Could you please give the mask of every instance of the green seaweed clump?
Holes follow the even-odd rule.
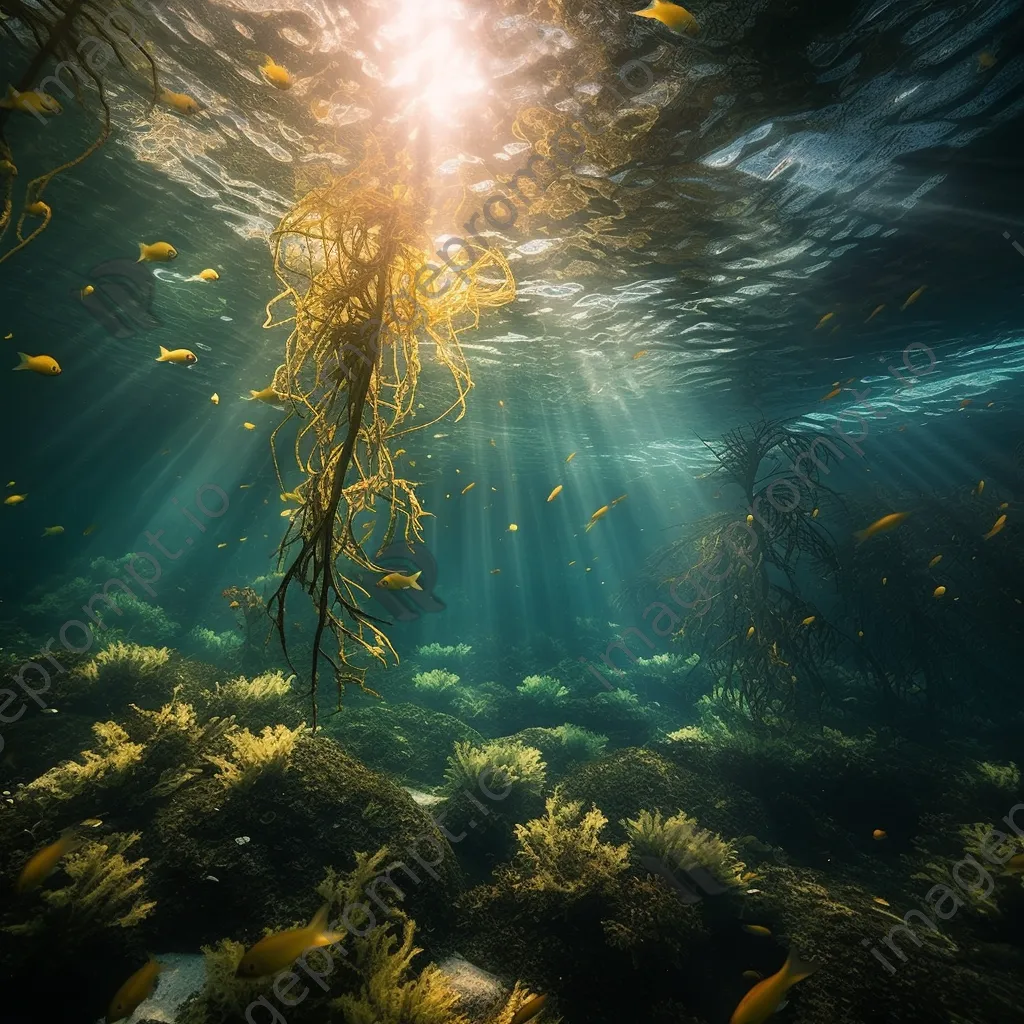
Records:
[[[71,881],[61,888],[42,890],[43,906],[39,914],[27,922],[5,928],[9,933],[35,935],[42,932],[59,933],[65,942],[71,934],[79,936],[106,928],[129,928],[138,924],[149,916],[157,903],[143,899],[145,881],[142,869],[149,859],[128,860],[124,853],[142,837],[139,833],[110,835],[104,842],[90,841],[64,859],[62,869]]]
[[[464,788],[475,790],[482,781],[491,789],[518,790],[538,794],[542,791],[546,778],[546,767],[539,750],[514,740],[496,740],[477,747],[467,742],[456,742],[454,754],[448,759],[448,766],[445,771],[445,790],[450,794],[458,793]]]
[[[682,811],[664,820],[660,812],[643,810],[635,819],[626,819],[621,823],[630,841],[632,852],[639,856],[649,856],[673,862],[686,871],[699,866],[710,872],[722,884],[739,887],[744,884],[745,865],[740,861],[734,847],[715,833],[701,829],[696,821]]]
[[[247,949],[243,944],[229,939],[224,939],[214,945],[205,945],[200,948],[204,957],[205,977],[202,989],[188,1000],[178,1012],[176,1019],[179,1024],[219,1024],[223,1021],[241,1017],[252,1003],[271,991],[274,978],[249,979],[236,977],[236,971]]]
[[[414,978],[408,978],[411,962],[422,950],[413,944],[415,925],[411,919],[403,923],[402,937],[400,943],[387,924],[373,929],[366,938],[355,942],[356,965],[362,975],[362,982],[357,993],[345,994],[333,1002],[333,1006],[340,1009],[346,1024],[469,1024],[468,1018],[456,1011],[460,996],[446,981],[442,972],[433,965],[428,965]]]
[[[270,722],[296,725],[300,719],[299,702],[292,686],[293,676],[288,676],[274,669],[251,678],[240,676],[224,684],[216,683],[213,691],[206,694],[205,711],[221,715],[234,714],[240,725],[253,726],[264,725]]]
[[[515,835],[520,847],[512,869],[516,884],[525,888],[573,894],[599,887],[611,881],[628,866],[628,845],[615,846],[602,842],[600,836],[608,820],[595,805],[581,817],[582,802],[564,800],[556,789],[555,794],[547,798],[544,816],[515,826]]]
[[[418,657],[467,657],[472,651],[472,646],[463,643],[459,643],[455,645],[444,645],[434,642],[427,645],[423,645],[417,648],[416,653]]]
[[[452,689],[457,686],[460,680],[459,676],[444,669],[440,668],[418,673],[413,677],[414,684],[418,689],[434,693],[444,692]]]
[[[608,741],[607,737],[570,723],[566,723],[551,730],[558,740],[570,761],[587,761],[596,759],[603,754]]]
[[[215,777],[226,788],[247,788],[263,775],[287,771],[295,744],[305,731],[304,724],[293,730],[283,725],[265,727],[258,736],[246,729],[240,729],[224,734],[231,750],[229,755],[206,755],[206,760],[215,765],[219,770]]]
[[[532,702],[543,707],[550,707],[561,703],[569,694],[569,690],[553,677],[542,675],[532,675],[524,678],[521,684],[517,687],[517,691]]]

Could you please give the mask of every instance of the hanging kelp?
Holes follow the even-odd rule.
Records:
[[[268,304],[266,327],[292,324],[283,364],[276,371],[273,387],[300,423],[292,455],[305,480],[288,495],[298,503],[279,553],[288,566],[269,607],[287,656],[285,597],[294,583],[310,593],[318,614],[309,670],[314,725],[317,711],[317,682],[322,658],[333,667],[340,701],[345,683],[365,688],[364,669],[353,663],[349,655],[361,650],[384,662],[393,650],[378,620],[360,608],[366,591],[348,575],[346,565],[381,571],[354,532],[354,517],[386,505],[387,526],[381,549],[401,535],[411,548],[422,541],[424,511],[417,497],[417,483],[398,474],[392,450],[404,435],[427,428],[453,412],[461,419],[472,380],[458,338],[478,325],[481,310],[506,304],[516,296],[514,278],[505,258],[491,248],[472,248],[457,270],[440,271],[430,265],[425,230],[430,211],[411,185],[411,164],[403,158],[389,162],[373,147],[360,166],[346,176],[330,177],[306,191],[273,233],[274,265],[283,290]],[[421,345],[427,346],[451,380],[450,399],[420,419],[415,417],[422,370]],[[279,425],[271,440],[280,479]]]

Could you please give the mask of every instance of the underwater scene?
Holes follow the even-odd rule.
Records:
[[[0,0],[0,344],[5,345],[0,673],[0,1024],[763,1024],[1010,1024],[1024,1021],[1024,201],[1024,0],[573,0]]]

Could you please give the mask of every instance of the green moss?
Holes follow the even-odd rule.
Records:
[[[526,700],[541,707],[552,707],[562,703],[569,694],[569,690],[556,679],[546,675],[531,675],[524,678],[517,690]]]
[[[476,747],[468,743],[456,743],[454,753],[448,760],[448,766],[445,772],[445,790],[451,794],[459,793],[465,788],[475,792],[483,775],[488,788],[494,791],[507,789],[538,793],[542,791],[546,778],[545,765],[538,750],[513,740],[495,740]]]
[[[432,693],[436,693],[449,690],[458,686],[460,680],[459,676],[444,669],[440,668],[418,673],[413,677],[414,684],[418,689]]]

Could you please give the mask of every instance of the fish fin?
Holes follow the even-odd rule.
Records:
[[[802,960],[797,949],[792,946],[783,969],[785,973],[787,987],[801,981],[817,971],[821,965],[807,961]]]
[[[328,922],[330,907],[330,903],[324,903],[318,910],[310,922],[309,928],[318,934],[326,932],[328,928]]]
[[[862,530],[854,533],[854,539],[858,545],[862,543],[867,539],[868,531],[866,530]]]
[[[167,361],[167,357],[170,353],[168,349],[161,345],[159,345],[161,355],[154,361]]]
[[[29,368],[29,360],[31,357],[27,354],[23,352],[17,352],[18,355],[21,362],[12,369],[17,370],[25,370]]]
[[[417,590],[422,591],[423,588],[418,584],[418,579],[421,574],[422,570],[420,570],[410,577],[410,588]]]
[[[135,262],[143,262],[145,258],[146,243],[139,242],[139,259]]]

